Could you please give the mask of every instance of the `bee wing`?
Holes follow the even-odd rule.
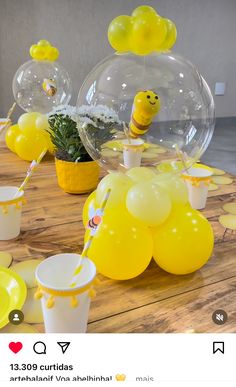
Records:
[[[104,215],[103,214],[103,213],[101,209],[97,209],[95,213],[95,215],[100,216]]]
[[[91,207],[89,210],[89,219],[91,219],[96,215],[96,211],[94,207]]]

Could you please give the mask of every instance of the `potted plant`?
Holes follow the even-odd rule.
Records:
[[[98,155],[94,158],[99,158],[99,152],[101,151],[103,144],[111,140],[114,140],[119,132],[123,133],[123,127],[122,123],[119,119],[118,114],[111,108],[107,106],[103,105],[99,105],[95,106],[91,105],[82,105],[77,109],[76,116],[76,120],[78,124],[78,128],[81,135],[89,145],[91,143],[93,149],[98,150]],[[86,134],[89,133],[89,141],[86,141]]]
[[[75,118],[76,116],[76,107],[64,106],[56,109],[50,113],[48,119],[49,125],[49,129],[48,131],[55,148],[55,157],[56,171],[59,185],[65,192],[73,194],[80,194],[89,192],[95,189],[98,183],[100,169],[97,163],[91,159],[91,158],[84,147],[79,135]]]
[[[98,105],[82,105],[77,108],[75,119],[77,122],[77,127],[82,140],[94,160],[98,160],[101,164],[106,164],[106,162],[111,165],[110,160],[115,157],[119,157],[119,153],[116,151],[118,146],[123,146],[117,141],[120,137],[125,138],[123,122],[119,118],[118,114],[110,107],[100,104]]]

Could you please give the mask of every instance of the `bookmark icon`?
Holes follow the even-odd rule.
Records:
[[[213,342],[213,354],[216,354],[218,352],[222,353],[223,355],[225,351],[225,347],[224,342]]]

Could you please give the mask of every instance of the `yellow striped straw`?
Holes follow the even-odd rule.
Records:
[[[188,167],[186,163],[186,161],[184,157],[183,153],[180,149],[178,145],[179,144],[175,144],[175,146],[174,146],[178,157],[182,163],[184,167],[185,172],[188,174]]]
[[[124,121],[123,123],[123,127],[124,133],[127,139],[129,144],[131,144],[131,138],[130,140],[129,130],[126,125]]]
[[[77,283],[77,277],[81,271],[83,266],[83,259],[87,257],[88,252],[93,240],[94,236],[94,234],[90,234],[88,241],[85,243],[84,248],[82,252],[81,257],[78,264],[75,269],[73,275],[72,281],[71,282],[70,287],[75,287]],[[111,189],[108,189],[101,206],[101,217],[104,213],[104,211],[110,195],[111,191]]]
[[[36,161],[34,159],[30,165],[29,169],[28,169],[26,177],[21,185],[18,189],[18,192],[24,190],[24,189],[27,184],[38,166],[45,155],[47,151],[47,149],[45,148],[40,155]]]
[[[0,129],[0,134],[11,125],[11,121],[10,118],[14,111],[16,106],[16,102],[14,102],[10,109],[9,109],[6,120],[6,124]]]

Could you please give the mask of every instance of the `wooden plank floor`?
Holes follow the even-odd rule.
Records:
[[[191,329],[202,332],[236,332],[236,233],[227,232],[224,237],[224,228],[218,223],[218,216],[224,213],[222,208],[223,204],[236,199],[236,178],[232,185],[222,186],[220,190],[210,192],[207,207],[203,212],[211,222],[215,235],[215,245],[213,255],[208,264],[201,270],[191,275],[183,276],[173,276],[162,271],[153,261],[143,274],[135,279],[123,282],[110,280],[100,275],[101,284],[98,289],[97,296],[91,305],[88,332],[182,332]],[[44,160],[32,179],[26,191],[27,204],[24,206],[21,235],[15,240],[6,242],[0,242],[0,250],[8,251],[14,256],[14,262],[35,258],[45,258],[56,253],[82,251],[84,231],[82,220],[82,207],[88,195],[69,195],[65,193],[58,187],[53,159],[49,157]],[[2,143],[0,149],[0,179],[1,185],[19,185],[25,175],[28,164],[9,152]],[[223,309],[227,311],[229,318],[227,323],[222,326],[215,325],[212,321],[211,315],[217,309]],[[43,333],[43,325],[37,325],[37,329]]]

